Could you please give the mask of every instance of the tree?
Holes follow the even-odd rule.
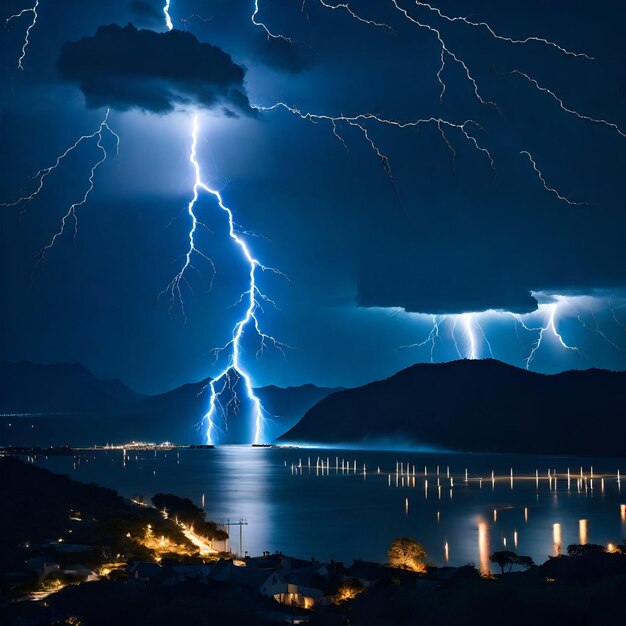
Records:
[[[535,566],[535,564],[533,560],[530,556],[523,556],[521,555],[517,557],[517,564],[526,569],[528,569],[534,566]]]
[[[490,557],[490,561],[498,565],[501,569],[501,573],[505,574],[505,568],[508,567],[508,572],[511,572],[513,566],[518,565],[527,569],[535,565],[534,561],[531,557],[527,556],[518,555],[514,552],[504,550],[506,551],[498,551],[493,553]]]
[[[418,572],[426,572],[427,554],[425,550],[421,545],[411,538],[396,538],[392,543],[388,555],[389,561],[391,566]]]
[[[505,550],[503,551],[496,551],[489,557],[491,562],[496,564],[501,568],[501,572],[503,575],[505,571],[505,567],[508,567],[510,572],[518,557],[514,552]]]
[[[352,600],[365,590],[365,586],[357,579],[352,578],[347,580],[340,585],[338,589],[338,601],[345,601]]]
[[[567,552],[570,557],[578,557],[587,555],[592,554],[599,554],[605,552],[605,547],[597,544],[572,544],[567,547]]]

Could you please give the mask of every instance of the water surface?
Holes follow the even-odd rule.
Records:
[[[383,562],[392,539],[410,535],[424,545],[433,563],[459,565],[471,562],[486,568],[491,551],[507,548],[542,562],[573,543],[620,543],[626,536],[626,484],[624,494],[616,472],[626,466],[626,460],[504,455],[363,451],[226,446],[213,449],[147,452],[97,451],[74,457],[37,457],[38,464],[76,479],[113,488],[129,498],[141,493],[148,500],[155,492],[168,492],[192,499],[199,507],[204,499],[207,517],[219,522],[245,520],[242,550],[253,554],[278,550],[294,556],[351,562],[355,557]],[[240,551],[238,528],[231,533],[231,549]]]

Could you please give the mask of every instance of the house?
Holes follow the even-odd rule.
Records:
[[[55,572],[58,572],[60,568],[60,564],[52,558],[47,556],[40,556],[29,559],[26,563],[26,568],[31,571],[32,571],[41,579],[46,577]]]
[[[349,567],[344,569],[343,580],[355,579],[367,587],[371,586],[382,580],[389,578],[392,570],[378,563],[356,559]]]
[[[326,606],[333,603],[337,594],[336,586],[329,581],[327,566],[316,564],[308,567],[292,570],[282,569],[275,572],[271,581],[267,581],[263,594],[272,597],[278,602],[285,605],[301,607],[309,609],[320,606]]]
[[[154,584],[158,584],[168,578],[171,573],[168,568],[163,568],[158,564],[153,562],[133,561],[128,567],[128,583],[140,586],[148,586]]]
[[[63,574],[79,578],[84,579],[88,582],[98,580],[98,577],[91,569],[84,565],[76,563],[62,566],[59,571]]]

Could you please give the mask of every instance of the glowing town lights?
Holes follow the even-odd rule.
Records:
[[[579,544],[584,545],[588,543],[588,519],[580,519],[579,522]]]
[[[557,523],[553,523],[553,546],[554,556],[560,556],[562,552],[562,537],[561,524]]]
[[[17,13],[8,17],[4,22],[8,25],[13,20],[21,17],[31,12],[32,18],[30,23],[26,28],[20,57],[19,57],[17,66],[19,70],[23,70],[23,61],[26,55],[29,44],[30,33],[36,24],[38,18],[37,9],[39,4],[39,0],[35,0],[35,1],[32,7],[28,7],[23,9]]]

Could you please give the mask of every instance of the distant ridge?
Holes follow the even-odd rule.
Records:
[[[307,411],[303,419],[282,437],[280,441],[329,444],[354,444],[390,440],[454,450],[485,452],[578,454],[602,456],[626,456],[626,373],[593,369],[548,375],[526,371],[492,359],[482,360],[463,360],[439,364],[418,364],[401,371],[389,378],[332,394]]]
[[[59,444],[86,445],[123,442],[134,439],[156,441],[170,440],[179,443],[204,443],[203,434],[198,425],[208,406],[208,397],[205,389],[211,378],[187,384],[158,395],[144,395],[134,392],[118,380],[99,380],[86,368],[79,364],[36,364],[29,362],[2,362],[0,366],[0,415],[28,416],[28,425],[22,418],[0,421],[0,445],[46,445]],[[268,439],[273,439],[293,426],[310,407],[337,389],[320,388],[309,384],[298,387],[281,388],[270,386],[256,390],[271,418],[268,422]]]

